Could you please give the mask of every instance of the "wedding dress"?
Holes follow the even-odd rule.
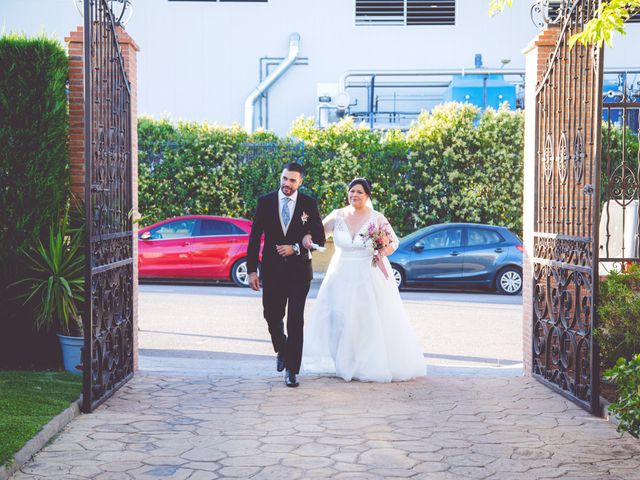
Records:
[[[368,221],[354,234],[350,232],[342,210],[334,210],[324,223],[332,224],[335,250],[312,310],[305,324],[303,354],[303,368],[306,373],[324,373],[338,376],[348,381],[355,379],[363,381],[384,382],[407,380],[425,375],[426,369],[423,354],[407,315],[391,272],[391,267],[386,257],[382,259],[388,274],[387,279],[380,268],[372,266],[373,249],[371,240],[366,241],[364,236],[370,223],[377,225],[388,223],[383,215],[373,210]],[[394,248],[398,246],[398,238],[392,233]]]

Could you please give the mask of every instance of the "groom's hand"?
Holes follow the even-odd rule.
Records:
[[[248,280],[250,288],[256,291],[260,291],[260,282],[258,276],[256,272],[249,273],[249,275]]]
[[[287,257],[293,255],[295,253],[292,245],[276,245],[276,248],[279,255],[283,257]]]

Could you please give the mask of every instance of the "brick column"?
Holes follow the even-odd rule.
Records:
[[[537,84],[546,71],[547,61],[554,50],[559,34],[559,27],[547,27],[523,50],[526,58],[525,95],[525,123],[523,217],[523,242],[524,246],[523,265],[523,345],[524,375],[529,377],[532,373],[533,288],[533,270],[532,259],[534,255],[534,229],[536,193],[535,189],[536,177],[536,136],[537,132],[536,113],[537,105],[535,92]]]
[[[84,199],[84,88],[83,31],[82,27],[78,27],[76,31],[72,32],[65,40],[68,46],[69,64],[69,124],[70,148],[69,146],[71,169],[71,191],[80,199]]]
[[[84,36],[83,27],[79,27],[64,39],[68,43],[69,63],[69,101],[71,184],[72,192],[77,195],[79,199],[84,199],[84,60],[83,48]],[[134,213],[138,211],[138,147],[137,124],[137,54],[139,47],[127,32],[119,26],[117,32],[119,43],[123,57],[125,70],[131,85],[131,122],[132,172],[132,205]],[[133,330],[134,370],[138,369],[138,273],[137,258],[138,254],[137,237],[138,225],[134,222],[133,227],[134,240],[133,245],[134,266],[133,271]]]

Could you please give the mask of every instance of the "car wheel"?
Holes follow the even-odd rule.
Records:
[[[396,285],[399,289],[403,287],[405,283],[405,275],[401,267],[399,267],[395,265],[391,265],[392,271],[392,275]]]
[[[500,271],[496,280],[496,287],[498,292],[502,294],[511,295],[517,294],[521,291],[523,279],[522,273],[518,268],[509,267]]]
[[[236,285],[240,287],[249,287],[248,279],[249,275],[248,276],[247,261],[245,257],[235,262],[231,270],[231,278]]]

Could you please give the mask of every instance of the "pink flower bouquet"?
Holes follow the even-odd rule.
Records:
[[[390,278],[381,257],[380,251],[393,242],[393,236],[389,224],[386,223],[379,226],[372,222],[368,226],[366,233],[360,233],[364,243],[371,241],[374,252],[372,260],[372,268],[378,266],[386,278]]]

